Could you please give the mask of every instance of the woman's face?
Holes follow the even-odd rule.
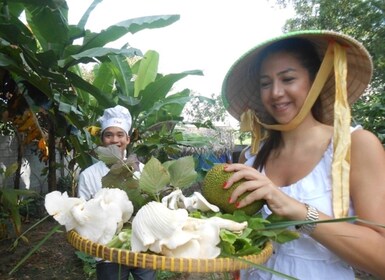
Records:
[[[312,84],[307,69],[302,66],[296,57],[289,53],[283,52],[269,54],[263,61],[261,65],[260,76],[260,92],[262,102],[266,110],[278,123],[285,124],[290,122],[299,112],[303,105]]]
[[[125,150],[127,146],[130,142],[130,138],[123,129],[122,129],[118,127],[108,127],[103,131],[102,138],[103,146],[116,145],[123,151]]]

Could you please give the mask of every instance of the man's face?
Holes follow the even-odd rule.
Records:
[[[123,129],[122,129],[118,127],[108,127],[103,131],[102,138],[102,142],[104,146],[115,145],[117,145],[122,151],[123,152],[126,148],[127,146],[130,142],[130,138]]]

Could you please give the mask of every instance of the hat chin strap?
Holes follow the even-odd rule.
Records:
[[[241,131],[252,131],[251,153],[255,154],[258,152],[262,135],[261,125],[266,129],[282,131],[289,131],[295,129],[304,119],[309,113],[311,109],[318,97],[334,65],[335,83],[336,91],[334,109],[333,160],[332,164],[333,202],[333,210],[335,218],[346,217],[348,213],[350,201],[349,192],[350,156],[350,125],[351,117],[349,104],[347,100],[347,86],[346,82],[347,72],[347,61],[346,52],[344,48],[336,42],[330,42],[327,50],[316,77],[300,111],[288,124],[275,124],[271,125],[261,122],[257,117],[253,111],[249,109],[241,115]]]

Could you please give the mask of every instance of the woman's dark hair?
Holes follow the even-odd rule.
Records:
[[[313,82],[315,78],[321,63],[319,56],[313,44],[308,40],[300,38],[290,38],[276,42],[266,48],[260,53],[256,64],[257,68],[256,70],[259,75],[260,71],[260,68],[263,61],[269,55],[277,53],[288,53],[296,57],[302,66],[308,71],[310,78]],[[261,171],[265,164],[271,151],[278,147],[281,143],[281,131],[269,130],[268,135],[257,155],[253,167]],[[318,121],[322,121],[322,113],[321,103],[319,97],[312,108],[312,114]]]

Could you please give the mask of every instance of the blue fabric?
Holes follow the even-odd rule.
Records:
[[[96,266],[97,280],[129,280],[130,272],[135,280],[156,280],[156,272],[155,270],[139,268],[130,267],[116,263],[104,262],[99,262]]]
[[[220,155],[216,155],[213,153],[207,153],[203,154],[195,155],[195,159],[196,158],[198,162],[197,167],[198,170],[207,170],[211,169],[214,164],[219,163],[228,163],[232,161],[231,155],[228,153],[224,153]]]

